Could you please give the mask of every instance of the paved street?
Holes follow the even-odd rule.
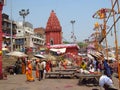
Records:
[[[35,81],[33,82],[26,82],[26,76],[24,75],[8,75],[8,80],[0,80],[0,90],[92,90],[96,89],[100,90],[99,89],[98,85],[97,87],[86,86],[82,86],[78,85],[78,79],[45,79],[41,81],[38,81],[35,77]],[[114,77],[115,84],[118,88],[118,80],[115,78]]]

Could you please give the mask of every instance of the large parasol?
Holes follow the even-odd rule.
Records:
[[[22,52],[16,51],[12,51],[14,52],[11,52],[5,55],[7,55],[17,57],[28,57],[28,55]]]
[[[41,58],[46,58],[46,57],[40,54],[35,54],[34,57]]]

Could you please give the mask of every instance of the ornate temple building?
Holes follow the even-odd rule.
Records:
[[[54,11],[52,10],[50,14],[50,16],[47,23],[45,32],[46,38],[46,44],[48,49],[49,47],[49,50],[54,52],[61,53],[71,53],[75,55],[79,54],[78,53],[79,48],[77,44],[63,44],[62,41],[62,28],[58,19]]]
[[[46,32],[45,30],[46,38],[46,44],[50,43],[49,44],[51,45],[60,44],[62,43],[62,28],[58,19],[55,12],[52,10],[49,18],[46,26]]]

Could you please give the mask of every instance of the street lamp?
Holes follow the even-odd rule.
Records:
[[[21,9],[23,10],[19,11],[19,15],[23,17],[23,25],[24,27],[25,19],[25,15],[26,17],[29,13],[29,9],[25,10],[26,9]]]
[[[29,9],[25,10],[26,9],[21,9],[23,10],[19,11],[19,15],[23,17],[23,26],[24,36],[25,34],[25,28],[24,30],[25,22],[25,18],[29,13]],[[23,40],[24,42],[24,50],[25,48],[25,39]]]
[[[72,25],[72,34],[71,38],[73,38],[73,41],[75,44],[76,38],[74,34],[74,26],[75,20],[71,20],[70,22]]]
[[[13,50],[13,33],[12,29],[13,31],[13,27],[12,14],[12,0],[11,1],[11,8],[10,6],[11,10],[11,33],[10,31],[11,37],[10,36],[11,45],[11,53]]]

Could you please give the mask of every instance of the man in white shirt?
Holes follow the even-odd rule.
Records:
[[[104,73],[105,74],[101,76],[99,80],[99,83],[101,90],[103,90],[104,87],[104,90],[119,90],[115,88],[112,80]]]
[[[42,61],[41,63],[43,64],[45,70],[46,65],[46,61]]]
[[[42,64],[44,69],[43,70],[43,79],[45,79],[46,68],[45,70],[46,66],[46,61],[42,61],[41,64]]]

